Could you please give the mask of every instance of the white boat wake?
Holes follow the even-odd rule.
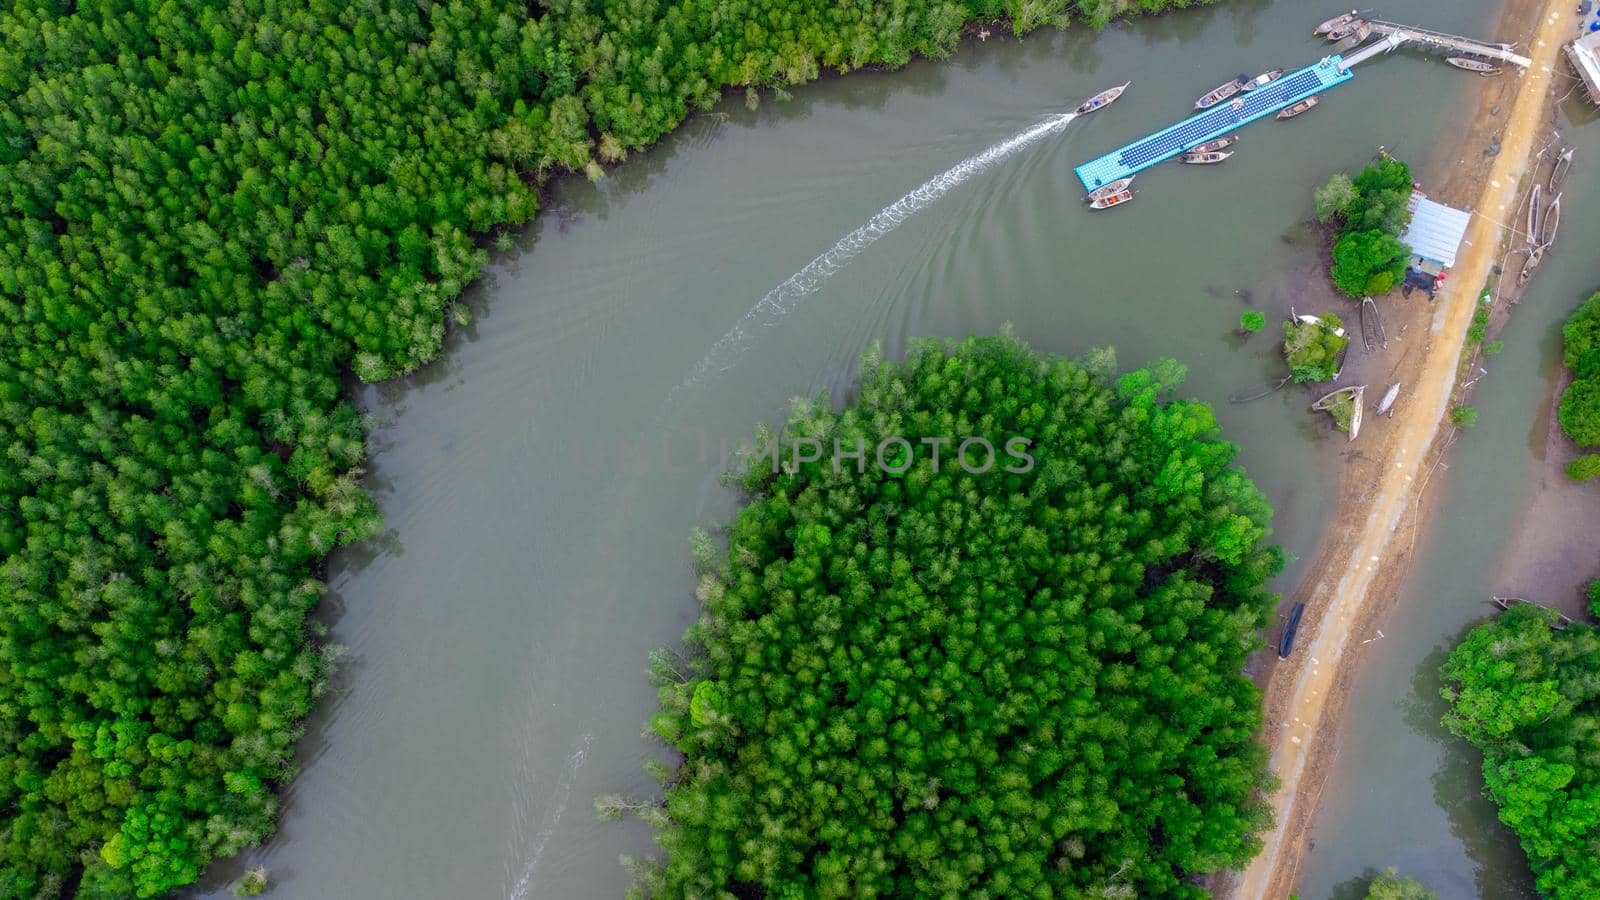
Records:
[[[922,210],[928,208],[957,186],[984,172],[1019,151],[1059,130],[1078,116],[1070,112],[1055,115],[952,166],[888,206],[766,294],[725,335],[716,342],[685,379],[670,394],[665,407],[670,408],[680,393],[728,370],[749,347],[758,330],[773,327],[795,310],[804,297],[816,292],[826,280],[870,246]]]
[[[568,759],[557,781],[552,797],[553,804],[543,826],[534,838],[528,862],[510,892],[510,900],[526,900],[543,854],[569,804],[579,771],[583,766],[594,736],[592,732],[585,731],[580,738],[577,747]]]

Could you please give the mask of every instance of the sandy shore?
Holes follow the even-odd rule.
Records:
[[[1571,0],[1511,0],[1497,30],[1498,39],[1519,41],[1534,62],[1528,71],[1482,80],[1467,133],[1447,135],[1440,152],[1454,158],[1431,159],[1422,171],[1438,178],[1424,185],[1431,197],[1475,212],[1455,268],[1435,301],[1384,302],[1385,324],[1392,344],[1349,383],[1368,383],[1380,392],[1393,382],[1403,382],[1405,392],[1393,418],[1370,420],[1349,453],[1329,531],[1302,585],[1284,604],[1303,601],[1308,605],[1295,655],[1275,666],[1267,682],[1266,738],[1272,750],[1272,769],[1284,786],[1274,797],[1278,826],[1265,836],[1265,848],[1244,873],[1220,880],[1217,893],[1247,900],[1288,898],[1296,883],[1306,837],[1337,741],[1337,727],[1351,674],[1361,658],[1360,646],[1400,586],[1410,561],[1427,488],[1441,479],[1438,458],[1448,444],[1446,418],[1477,295],[1502,259],[1502,222],[1510,221],[1517,206],[1519,182],[1551,130],[1552,83],[1558,81],[1560,44],[1574,34]]]

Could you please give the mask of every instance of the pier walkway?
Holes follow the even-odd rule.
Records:
[[[1392,37],[1399,35],[1402,42],[1424,45],[1428,48],[1497,60],[1513,64],[1525,69],[1531,65],[1531,59],[1514,52],[1509,45],[1488,43],[1411,26],[1378,20],[1368,20],[1372,33]],[[1357,62],[1352,55],[1351,63]]]
[[[1260,88],[1223,103],[1076,168],[1075,172],[1087,190],[1092,190],[1160,163],[1204,142],[1226,134],[1240,126],[1285,108],[1305,98],[1354,77],[1339,56],[1335,55],[1287,75]]]

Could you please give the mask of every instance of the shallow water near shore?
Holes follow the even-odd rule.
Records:
[[[649,649],[674,642],[695,614],[687,534],[729,516],[738,498],[717,483],[723,447],[780,418],[791,396],[850,392],[859,355],[876,341],[897,355],[911,338],[993,333],[1006,323],[1040,350],[1072,354],[1113,344],[1125,369],[1171,355],[1191,366],[1186,394],[1211,402],[1243,463],[1277,508],[1277,538],[1296,559],[1278,585],[1288,591],[1316,548],[1344,445],[1295,388],[1243,406],[1226,399],[1281,378],[1275,320],[1308,294],[1303,279],[1321,251],[1309,220],[1311,190],[1335,170],[1355,171],[1379,146],[1421,159],[1446,135],[1470,78],[1431,57],[1402,53],[1368,64],[1299,120],[1248,125],[1225,166],[1160,166],[1138,177],[1138,202],[1101,215],[1085,210],[1072,167],[1189,114],[1195,96],[1238,72],[1306,65],[1328,52],[1308,31],[1330,13],[1318,4],[1240,2],[1113,27],[964,44],[953,60],[828,80],[751,111],[734,98],[595,184],[560,181],[540,219],[467,295],[477,322],[452,337],[446,358],[409,379],[361,390],[357,398],[385,423],[375,432],[367,477],[388,522],[381,538],[334,556],[321,617],[348,652],[300,747],[301,775],[285,790],[279,834],[209,879],[215,894],[238,865],[266,865],[277,897],[617,897],[630,880],[617,855],[652,852],[647,828],[594,820],[597,793],[655,794],[640,762],[663,751],[639,734],[656,703],[643,674]],[[1430,803],[1467,821],[1416,843],[1438,867],[1477,866],[1490,882],[1514,878],[1517,864],[1470,783],[1453,783]],[[1443,15],[1417,0],[1384,8],[1394,20],[1483,33],[1497,5],[1474,0]],[[987,156],[1095,91],[1132,79],[1118,104]],[[1518,382],[1486,387],[1477,442],[1496,422],[1489,389],[1516,405]],[[1247,340],[1232,335],[1240,311],[1265,311],[1270,330]],[[1370,833],[1387,814],[1364,809],[1348,829]],[[1352,704],[1346,721],[1362,728],[1367,704]],[[1500,448],[1521,464],[1527,452],[1525,441]],[[1545,271],[1531,298],[1558,280]],[[1327,872],[1329,886],[1360,872]],[[1461,492],[1474,509],[1489,494]]]

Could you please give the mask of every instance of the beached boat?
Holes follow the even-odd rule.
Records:
[[[1230,135],[1207,141],[1192,148],[1187,152],[1203,153],[1212,152],[1225,149],[1238,141],[1238,135]]]
[[[1346,26],[1358,17],[1356,9],[1323,22],[1314,29],[1313,34],[1317,36],[1325,35],[1336,29]]]
[[[1092,209],[1100,210],[1114,207],[1129,202],[1133,199],[1133,192],[1129,190],[1123,190],[1113,194],[1091,201],[1090,205]]]
[[[1245,91],[1252,91],[1271,83],[1284,75],[1286,70],[1280,68],[1270,70],[1261,74],[1247,82],[1241,89]]]
[[[1300,314],[1293,317],[1297,320],[1307,324],[1318,325],[1322,325],[1322,319],[1317,316],[1309,314]],[[1332,329],[1332,333],[1339,337],[1345,336],[1346,332],[1342,327],[1337,327]]]
[[[1349,440],[1353,441],[1358,436],[1362,421],[1365,385],[1337,389],[1325,395],[1312,404],[1312,409],[1318,411],[1327,411],[1335,415],[1336,423],[1338,418],[1333,407],[1342,397],[1348,397],[1351,404],[1348,430]]]
[[[1075,110],[1078,115],[1086,114],[1097,110],[1109,105],[1120,97],[1132,82],[1127,82],[1122,85],[1111,88],[1098,93],[1087,100]]]
[[[1463,57],[1449,57],[1446,61],[1451,65],[1461,69],[1485,75],[1496,75],[1501,73],[1500,68],[1484,61]]]
[[[1540,234],[1540,248],[1547,248],[1552,244],[1559,225],[1560,217],[1561,194],[1558,193],[1550,204],[1545,213]]]
[[[1090,202],[1112,196],[1129,188],[1134,180],[1134,176],[1128,176],[1114,181],[1092,191],[1087,195],[1086,200]]]
[[[1401,383],[1397,382],[1390,387],[1376,409],[1376,414],[1381,415],[1388,414],[1392,417],[1392,408],[1399,395],[1401,388]]]
[[[1207,109],[1241,92],[1248,80],[1245,76],[1241,75],[1229,81],[1206,93],[1197,100],[1195,106],[1201,109]]]
[[[1538,246],[1531,249],[1528,259],[1518,274],[1518,285],[1524,285],[1529,281],[1542,260],[1544,247]]]
[[[1543,207],[1541,203],[1541,184],[1535,183],[1532,187],[1529,197],[1529,210],[1527,224],[1527,239],[1532,244],[1536,244],[1541,231]]]
[[[1207,152],[1189,151],[1180,156],[1180,162],[1187,164],[1213,164],[1222,162],[1233,155],[1232,151],[1211,151]]]
[[[1564,149],[1558,157],[1550,175],[1548,186],[1552,192],[1559,188],[1570,169],[1574,151],[1573,149]]]
[[[1276,117],[1283,120],[1294,118],[1313,108],[1319,103],[1319,98],[1316,94],[1303,99],[1288,107],[1279,111]]]

